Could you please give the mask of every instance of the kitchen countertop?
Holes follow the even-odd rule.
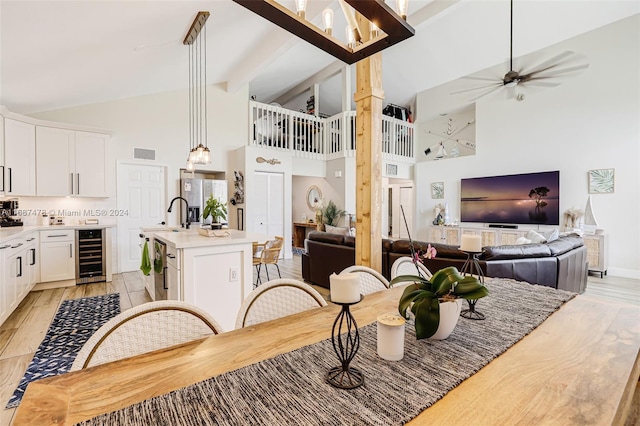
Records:
[[[264,242],[270,239],[268,235],[228,229],[216,230],[216,233],[223,233],[227,232],[231,235],[223,237],[209,237],[198,234],[197,229],[189,229],[191,230],[169,231],[159,231],[146,232],[154,235],[154,237],[168,243],[173,244],[177,249],[185,248],[228,245],[233,244],[238,244],[251,243],[255,241]]]
[[[35,231],[51,230],[86,229],[99,229],[115,227],[117,225],[111,224],[97,224],[81,225],[76,225],[28,225],[9,227],[0,227],[0,244],[10,240]]]

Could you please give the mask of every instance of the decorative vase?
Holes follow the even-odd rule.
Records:
[[[457,324],[461,311],[463,299],[457,299],[454,301],[440,302],[439,308],[440,310],[440,319],[438,328],[435,334],[428,339],[442,340],[447,338],[452,332]]]

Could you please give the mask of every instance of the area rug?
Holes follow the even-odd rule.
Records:
[[[13,408],[18,406],[29,383],[33,381],[68,372],[72,365],[78,352],[94,332],[110,319],[120,313],[120,298],[118,293],[67,300],[63,301],[17,388],[5,408]]]
[[[324,375],[328,369],[339,364],[329,339],[248,366],[80,423],[84,426],[201,425],[249,425],[253,426],[295,424],[320,426],[331,425],[403,425],[528,334],[576,294],[507,279],[488,279],[489,296],[478,301],[477,310],[487,315],[485,321],[477,321],[461,318],[449,339],[440,341],[416,340],[413,324],[407,322],[404,359],[395,363],[383,360],[376,354],[376,324],[360,327],[360,347],[352,366],[362,369],[365,377],[364,386],[348,391],[334,388],[325,383]]]

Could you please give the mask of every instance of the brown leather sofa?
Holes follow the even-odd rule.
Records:
[[[588,268],[586,247],[581,236],[572,234],[547,243],[483,247],[483,252],[479,257],[479,263],[485,276],[509,278],[579,293],[585,292]],[[303,279],[314,284],[329,288],[329,274],[338,273],[348,266],[353,265],[355,260],[355,237],[312,231],[305,242],[307,252],[302,255],[302,271]],[[458,247],[444,244],[413,241],[415,249],[425,253],[428,243],[437,249],[437,256],[433,259],[424,259],[424,265],[433,272],[448,266],[454,266],[461,269],[467,257]],[[410,242],[406,240],[394,240],[382,239],[382,274],[389,279],[391,266],[398,258],[410,255]]]

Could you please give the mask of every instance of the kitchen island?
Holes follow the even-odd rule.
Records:
[[[190,230],[152,232],[154,239],[166,244],[166,255],[162,266],[165,276],[168,298],[187,302],[197,306],[209,313],[218,323],[224,331],[234,330],[236,316],[242,302],[253,289],[252,252],[253,254],[253,241],[264,242],[270,238],[266,235],[234,230],[221,230],[215,231],[218,236],[207,237],[199,234],[196,229]]]

